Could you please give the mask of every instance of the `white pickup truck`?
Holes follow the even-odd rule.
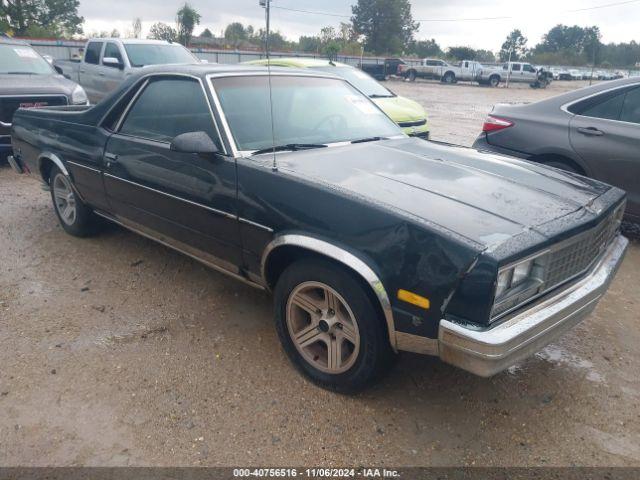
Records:
[[[84,49],[83,59],[73,60],[55,60],[53,66],[59,73],[81,85],[85,90],[91,103],[96,103],[118,87],[125,78],[144,66],[163,64],[201,63],[199,59],[181,45],[164,41],[132,39],[108,38],[96,38],[88,41]]]
[[[470,81],[485,85],[496,87],[502,82],[520,82],[534,84],[537,79],[537,71],[530,63],[516,62],[508,62],[501,66],[487,66],[472,60],[463,60],[456,65],[452,65],[443,60],[437,59],[423,59],[419,65],[399,65],[398,75],[403,76],[410,81],[414,81],[418,78],[434,79],[451,84],[460,81]]]

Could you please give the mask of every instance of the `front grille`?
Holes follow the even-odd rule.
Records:
[[[423,120],[404,122],[399,122],[398,125],[403,128],[413,127],[417,127],[425,125],[428,121],[425,119],[421,119]]]
[[[42,95],[38,96],[22,96],[0,97],[0,121],[7,123],[11,123],[14,114],[17,109],[23,107],[28,108],[33,107],[59,106],[68,104],[68,100],[66,96],[62,95]]]
[[[610,215],[594,228],[567,241],[562,243],[551,251],[548,257],[544,280],[545,290],[549,290],[587,270],[595,261],[611,242],[620,225],[617,210],[614,214]]]

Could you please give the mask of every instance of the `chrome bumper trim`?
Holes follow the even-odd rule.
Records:
[[[0,127],[9,128],[13,127],[12,126],[12,123],[7,123],[0,121]]]
[[[489,377],[511,366],[518,361],[533,354],[547,345],[588,316],[594,309],[608,287],[622,261],[629,242],[622,235],[618,235],[589,274],[578,282],[494,327],[486,330],[474,330],[450,321],[442,320],[439,327],[438,350],[440,358],[446,362],[483,377]]]

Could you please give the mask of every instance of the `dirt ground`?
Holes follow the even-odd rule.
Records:
[[[48,196],[37,183],[2,166],[0,176],[0,466],[20,465],[289,466],[448,466],[452,465],[521,466],[640,466],[640,300],[640,244],[634,243],[607,295],[592,316],[551,347],[492,379],[481,379],[429,358],[405,353],[385,381],[357,397],[346,397],[320,390],[296,374],[281,351],[272,322],[270,297],[206,268],[188,258],[118,227],[111,227],[95,238],[81,240],[66,235],[56,222]],[[478,133],[484,116],[495,102],[534,100],[574,86],[557,84],[542,92],[523,87],[494,89],[472,86],[390,82],[388,86],[423,103],[429,112],[434,138],[469,145]]]

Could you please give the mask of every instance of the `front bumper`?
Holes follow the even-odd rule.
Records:
[[[547,345],[581,321],[592,312],[608,287],[622,261],[628,245],[628,240],[619,234],[606,251],[598,263],[588,275],[569,287],[547,298],[495,327],[484,330],[472,329],[450,321],[442,320],[439,327],[438,350],[440,358],[446,362],[483,377],[489,377],[511,366],[518,361],[535,353]]]

